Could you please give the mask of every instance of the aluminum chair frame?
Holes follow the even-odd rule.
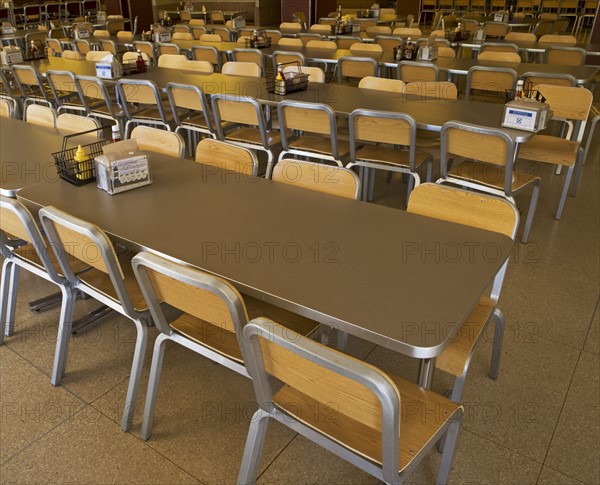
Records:
[[[48,90],[45,89],[44,83],[39,73],[30,65],[13,65],[11,68],[13,75],[13,77],[21,93],[23,102],[23,113],[25,116],[26,109],[29,104],[34,104],[41,103],[53,108],[54,106],[53,99],[50,98]],[[36,81],[36,84],[23,84],[16,73],[21,70],[29,72],[33,75]],[[26,86],[34,86],[41,92],[38,94],[28,95]]]
[[[280,143],[276,143],[273,147],[269,143],[267,135],[267,124],[262,106],[257,99],[250,97],[242,97],[235,95],[216,93],[211,96],[211,102],[212,110],[215,120],[217,139],[221,141],[226,141],[235,145],[254,150],[264,151],[267,155],[267,161],[266,178],[270,179],[275,157],[272,149]],[[255,110],[258,122],[258,128],[261,140],[261,144],[251,143],[251,142],[229,139],[224,129],[218,104],[220,100],[231,102],[241,102],[251,104]]]
[[[410,195],[411,191],[421,183],[419,174],[416,169],[416,145],[417,125],[415,119],[408,114],[364,109],[356,109],[350,115],[349,119],[350,141],[350,156],[351,162],[346,166],[349,168],[356,166],[371,169],[385,170],[389,172],[396,172],[406,174],[410,176],[407,192],[407,202]],[[409,152],[409,157],[408,168],[384,163],[379,163],[363,159],[357,158],[357,153],[360,141],[356,137],[356,130],[355,119],[361,117],[402,121],[409,125],[410,139],[408,146]],[[368,192],[372,191],[371,185],[374,181],[374,177],[370,177],[369,184],[362,180],[360,181],[363,186],[363,200],[370,198]],[[427,163],[427,181],[431,180],[433,157],[430,153],[421,163]],[[390,143],[387,141],[381,141],[384,143]]]
[[[198,51],[202,52],[203,51],[209,51],[213,54],[216,61],[216,67],[215,71],[220,72],[222,68],[223,62],[223,58],[222,60],[221,54],[216,47],[212,46],[207,46],[194,46],[192,49],[192,58],[195,60],[207,60],[205,59],[198,59],[195,54]],[[214,67],[215,63],[212,62]]]
[[[472,66],[467,73],[466,86],[465,99],[470,99],[471,93],[474,89],[486,92],[501,92],[499,91],[477,88],[473,88],[472,83],[472,77],[474,72],[500,72],[512,75],[513,80],[512,84],[513,90],[518,78],[518,74],[514,69],[501,67],[479,66]],[[501,97],[504,103],[504,95]],[[504,89],[500,91],[504,93]]]
[[[250,484],[255,482],[270,418],[274,419],[371,475],[387,483],[400,484],[405,476],[411,473],[440,438],[446,438],[436,483],[445,484],[448,480],[461,422],[462,407],[456,409],[457,416],[446,422],[422,449],[418,450],[416,457],[399,473],[399,451],[401,403],[399,391],[382,372],[362,362],[307,339],[289,338],[278,324],[264,318],[256,318],[244,327],[244,337],[240,343],[253,384],[259,408],[252,418],[237,483]],[[274,404],[272,385],[263,363],[259,337],[266,339],[293,354],[364,386],[381,402],[381,417],[382,465],[377,464],[355,452],[300,421],[292,415]]]
[[[125,137],[125,122],[126,116],[124,110],[120,113],[116,110],[114,106],[106,85],[98,78],[94,76],[90,76],[76,75],[75,77],[80,87],[82,96],[82,100],[86,109],[88,116],[96,118],[111,120],[119,126],[119,130],[122,137]],[[101,99],[108,112],[106,113],[96,110],[97,106],[94,104],[90,104],[81,85],[81,81],[92,83],[96,86],[102,95],[102,98],[93,98],[96,99]]]
[[[441,132],[440,157],[440,178],[437,183],[449,182],[453,184],[506,198],[515,205],[514,195],[525,189],[529,183],[513,192],[512,188],[514,164],[516,160],[516,145],[512,138],[505,132],[499,129],[483,127],[467,123],[448,121],[443,126]],[[475,180],[464,179],[452,176],[448,170],[449,159],[453,157],[448,154],[448,139],[445,133],[450,129],[464,130],[481,135],[497,137],[505,142],[507,147],[504,167],[504,179],[503,188],[498,188],[486,185]],[[527,243],[537,206],[540,184],[539,178],[532,182],[534,185],[522,238],[522,243]]]
[[[9,112],[9,117],[12,118],[18,118],[18,112],[19,114],[17,101],[13,98],[9,96],[4,94],[0,94],[0,101],[6,102],[8,106]]]
[[[336,65],[336,71],[337,83],[342,84],[344,76],[343,73],[343,62],[358,62],[367,64],[371,64],[373,68],[373,76],[378,77],[380,76],[380,67],[378,61],[370,57],[354,56],[341,56]]]
[[[438,66],[432,63],[413,61],[401,61],[398,65],[396,78],[403,81],[407,83],[413,81],[405,81],[402,77],[402,68],[403,66],[419,68],[424,68],[431,69],[434,73],[434,79],[431,81],[439,81],[440,77],[440,72]]]
[[[280,50],[276,50],[278,51],[274,51],[271,57],[273,68],[273,70],[276,74],[278,67],[277,56],[285,56],[296,57],[301,66],[306,66],[307,62],[305,57],[302,53],[290,51]]]
[[[200,344],[174,330],[169,324],[148,274],[149,269],[190,287],[205,291],[217,297],[227,305],[235,331],[240,340],[244,338],[242,330],[249,319],[241,296],[230,284],[223,280],[193,268],[172,262],[154,254],[146,252],[140,252],[132,260],[133,270],[139,285],[146,300],[154,322],[160,333],[155,341],[143,419],[141,434],[142,440],[148,440],[151,435],[156,402],[161,374],[165,348],[168,341],[172,341],[246,377],[249,377],[245,365],[230,358],[205,345]]]
[[[336,114],[330,106],[324,104],[287,100],[283,100],[277,104],[277,112],[281,134],[282,150],[278,157],[278,162],[288,155],[294,155],[333,162],[339,166],[344,167],[343,159],[347,157],[349,153],[340,154],[339,145],[337,134],[337,127]],[[326,113],[329,119],[329,124],[331,148],[331,155],[314,151],[290,147],[288,138],[286,134],[288,130],[284,112],[287,107],[301,109],[320,111]],[[319,132],[311,132],[321,135]],[[300,138],[304,135],[300,134]]]
[[[585,49],[577,47],[571,46],[564,46],[554,45],[546,48],[543,55],[543,63],[548,64],[550,54],[554,51],[558,51],[568,53],[579,53],[581,60],[579,66],[583,66],[585,64],[587,53]],[[568,65],[574,65],[572,64],[565,64]]]
[[[60,71],[50,70],[46,72],[46,79],[54,96],[56,106],[59,114],[63,111],[68,111],[70,110],[87,114],[88,110],[87,111],[86,103],[83,98],[83,93],[74,73],[70,71]],[[59,86],[57,87],[53,79],[54,75],[62,76],[66,76],[71,79],[73,88],[67,87],[67,89],[62,90]],[[60,91],[72,93],[72,95],[76,95],[79,103],[73,103],[68,101],[69,98],[60,95]]]
[[[134,308],[124,281],[121,266],[116,257],[113,247],[105,233],[96,226],[50,206],[42,208],[39,213],[40,221],[51,244],[65,279],[69,282],[71,291],[81,291],[130,319],[136,327],[136,341],[130,376],[121,424],[121,430],[128,431],[131,427],[147,344],[148,338],[148,327],[146,323],[149,317],[149,311],[138,311]],[[76,276],[72,269],[61,239],[56,229],[56,224],[81,235],[94,243],[116,293],[117,301]],[[57,344],[53,373],[53,385],[58,384],[66,368],[72,321],[72,308],[69,308],[70,315],[65,317],[58,331]]]
[[[170,82],[166,86],[166,91],[176,127],[175,132],[181,134],[182,131],[188,131],[188,141],[187,146],[190,148],[189,153],[191,157],[194,148],[197,144],[199,140],[196,134],[200,133],[216,139],[217,135],[211,119],[210,110],[210,105],[207,96],[199,86]],[[202,114],[206,128],[200,125],[191,123],[186,121],[191,117],[181,118],[178,111],[178,107],[173,94],[173,88],[188,90],[196,94],[202,107]]]
[[[238,55],[242,54],[253,54],[259,57],[261,63],[257,63],[261,69],[261,77],[264,77],[266,74],[266,66],[265,57],[260,49],[244,48],[234,48],[231,53],[231,60],[235,62],[255,62],[251,61],[238,59]]]

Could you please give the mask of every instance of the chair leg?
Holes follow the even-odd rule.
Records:
[[[532,195],[529,208],[525,226],[523,234],[521,241],[525,244],[529,241],[528,240],[532,224],[536,211],[540,185],[539,181],[535,184]]]
[[[570,166],[568,169],[565,179],[565,181],[559,204],[555,217],[558,221],[561,218],[569,187],[572,176],[573,175],[574,167]]]
[[[4,336],[7,329],[7,320],[9,303],[8,301],[10,296],[11,284],[11,273],[13,264],[9,258],[6,258],[3,263],[2,267],[0,287],[0,345],[3,345]]]
[[[60,384],[62,378],[65,372],[72,326],[74,306],[77,290],[69,286],[61,286],[62,298],[60,319],[57,338],[53,369],[51,380],[52,385],[56,386]]]
[[[489,376],[493,379],[497,380],[499,373],[501,355],[505,323],[505,319],[501,310],[496,307],[493,312],[492,317],[494,320],[495,327],[492,353]]]
[[[462,417],[461,416],[451,423],[446,433],[440,465],[436,482],[436,485],[443,485],[448,483],[449,477],[456,448]]]
[[[12,336],[14,333],[14,327],[16,311],[16,304],[18,289],[18,283],[20,270],[20,266],[12,263],[9,275],[9,291],[5,316],[6,327],[5,328],[5,336]]]
[[[137,319],[132,322],[136,325],[137,337],[128,389],[127,392],[121,426],[122,431],[128,431],[130,430],[136,405],[136,399],[140,381],[148,338],[148,327],[145,321]]]
[[[150,373],[149,381],[145,405],[141,433],[141,439],[145,441],[149,439],[152,433],[153,420],[157,395],[161,376],[164,353],[168,336],[162,334],[157,337],[155,342]]]
[[[267,429],[269,421],[269,414],[262,409],[258,409],[252,418],[246,443],[243,457],[237,482],[238,485],[243,485],[255,483],[262,454]]]
[[[266,171],[265,178],[270,180],[271,179],[274,162],[274,157],[273,153],[269,150],[267,151],[266,151],[268,158],[267,163],[267,167]],[[279,158],[281,159],[281,154]]]
[[[575,173],[570,195],[571,197],[575,197],[578,187],[581,173],[585,160],[585,151],[579,151],[574,170]]]

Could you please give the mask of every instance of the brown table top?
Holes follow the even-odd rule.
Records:
[[[242,292],[265,300],[410,356],[428,358],[439,355],[465,319],[509,254],[513,242],[504,235],[410,214],[403,211],[315,192],[254,177],[245,177],[157,154],[150,154],[153,184],[114,196],[101,191],[92,183],[79,188],[62,181],[58,183],[44,182],[21,190],[17,197],[33,209],[52,205],[99,226],[116,238],[169,256],[223,277],[235,284]]]

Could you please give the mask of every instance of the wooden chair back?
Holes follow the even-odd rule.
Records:
[[[438,184],[424,183],[414,188],[408,203],[407,212],[500,233],[513,238],[518,224],[518,214],[513,205],[506,199]]]
[[[575,36],[569,35],[555,35],[547,34],[549,35],[544,35],[539,38],[539,43],[548,43],[569,44],[576,44],[577,41]]]
[[[498,62],[517,63],[521,63],[521,57],[518,53],[512,52],[485,51],[480,53],[477,58],[478,61],[491,61]]]
[[[257,65],[260,69],[261,75],[264,75],[265,65],[264,57],[262,53],[259,49],[248,49],[242,48],[240,49],[234,49],[232,53],[232,60],[236,62],[252,63]]]
[[[283,37],[278,40],[277,45],[282,46],[304,47],[304,44],[301,39]]]
[[[82,54],[79,52],[75,50],[66,50],[62,52],[62,57],[63,59],[76,60],[82,60],[83,58]]]
[[[204,26],[205,24],[205,20],[201,19],[192,19],[189,21],[189,25],[192,26]]]
[[[98,29],[93,31],[93,36],[97,38],[107,38],[111,35],[109,31],[104,29]]]
[[[302,33],[296,34],[296,38],[302,41],[302,42],[305,47],[307,43],[311,41],[318,41],[323,40],[323,37],[319,34],[313,33],[307,32],[309,33]]]
[[[195,40],[200,40],[203,34],[204,36],[207,32],[205,27],[203,26],[194,26],[192,27],[191,27],[190,31],[192,35]]]
[[[283,34],[297,34],[301,32],[302,30],[302,26],[300,23],[292,22],[282,22],[279,27],[279,31]]]
[[[138,52],[137,52],[128,51],[123,53],[123,55],[122,59],[124,63],[129,62],[134,62],[136,61],[138,57]],[[142,58],[146,64],[150,64],[151,60],[148,55],[144,52],[140,52],[139,54],[143,57]]]
[[[367,89],[387,92],[402,93],[405,91],[405,82],[401,80],[393,79],[382,78],[371,76],[367,76],[360,80],[358,87],[363,89]]]
[[[443,130],[442,145],[446,142],[447,154],[488,163],[504,167],[508,164],[507,160],[509,149],[507,142],[503,137],[483,134],[480,132],[450,127]]]
[[[591,91],[585,88],[561,86],[548,84],[535,85],[533,88],[539,90],[546,99],[552,110],[554,118],[561,118],[569,120],[582,121],[587,120],[593,99],[593,95]]]
[[[528,42],[536,42],[537,38],[534,33],[524,32],[508,32],[504,38],[506,41],[511,42],[523,41]]]
[[[240,62],[230,61],[223,64],[221,71],[223,74],[232,75],[252,77],[260,78],[262,73],[261,72],[262,70],[260,66],[252,62]]]
[[[480,54],[484,52],[509,52],[519,54],[519,49],[516,44],[504,43],[494,43],[486,42],[481,45]]]
[[[505,23],[497,22],[486,22],[484,27],[485,27],[486,36],[494,37],[499,38],[503,38],[509,33],[510,29],[509,25]]]
[[[179,55],[181,52],[180,48],[176,44],[170,43],[158,43],[156,47],[157,53],[159,57],[164,54]]]
[[[325,36],[331,35],[332,30],[330,25],[320,24],[315,24],[310,27],[310,32],[317,33],[321,35],[327,35]]]
[[[413,37],[420,38],[422,35],[422,31],[418,28],[399,27],[399,28],[394,29],[392,35],[403,37]]]
[[[551,46],[546,49],[544,55],[546,64],[573,66],[583,66],[585,62],[587,53],[586,53],[585,49],[574,47]]]
[[[372,57],[378,59],[382,57],[384,51],[382,46],[378,44],[374,43],[355,43],[350,46],[350,51],[353,56],[364,57]]]
[[[131,139],[135,139],[140,149],[151,151],[177,158],[183,158],[185,150],[185,144],[183,138],[177,133],[142,125],[136,125],[131,132]]]
[[[182,64],[188,60],[185,55],[177,54],[161,54],[158,59],[158,67],[176,69],[180,69]]]
[[[380,35],[388,36],[392,34],[392,30],[391,27],[387,26],[371,26],[366,28],[366,35],[371,38],[374,38]]]
[[[333,41],[323,40],[309,40],[306,44],[306,48],[310,48],[321,49],[327,50],[336,51],[338,48],[337,44]]]
[[[76,51],[77,51],[83,55],[85,55],[92,50],[92,49],[88,41],[84,39],[77,39],[73,41],[75,46]]]
[[[96,62],[100,61],[106,57],[106,56],[113,55],[113,53],[109,51],[105,51],[103,50],[101,51],[90,51],[85,54],[85,60],[88,61]]]
[[[252,103],[247,101],[243,98],[229,99],[221,99],[213,96],[213,106],[218,110],[221,121],[244,124],[246,125],[257,126],[260,124],[258,115],[256,110],[256,106]]]
[[[398,65],[398,79],[400,79],[406,83],[413,82],[420,82],[427,81],[431,82],[435,81],[439,81],[439,70],[435,64],[409,61],[401,61]]]
[[[301,72],[309,75],[309,82],[325,83],[326,81],[325,73],[320,67],[304,66],[299,67],[297,66],[287,66],[283,68],[283,73],[292,72]]]
[[[330,112],[323,105],[323,109],[319,109],[319,105],[315,105],[315,109],[311,109],[295,106],[283,105],[281,110],[285,123],[287,129],[302,131],[309,133],[317,133],[323,135],[330,135],[332,132],[332,121]]]
[[[118,55],[118,49],[116,45],[113,40],[107,39],[100,39],[99,43],[101,52],[102,51],[107,51],[114,55]]]
[[[514,89],[517,79],[517,73],[513,69],[492,67],[474,66],[468,71],[467,80],[466,99],[470,99],[471,95],[480,92],[486,93],[486,100],[492,101],[495,100],[502,102],[505,100],[505,91]],[[494,96],[490,93],[496,93]]]
[[[450,47],[443,46],[439,46],[438,49],[438,58],[454,58],[456,57],[456,53],[454,49]]]
[[[214,27],[212,31],[213,35],[218,35],[220,38],[222,42],[230,42],[232,39],[232,34],[231,32],[228,28],[224,27]]]
[[[63,113],[58,116],[56,123],[56,128],[65,133],[76,133],[101,128],[100,124],[96,119],[84,116],[67,113]],[[94,136],[100,140],[101,134],[100,129],[95,135],[91,133],[85,136]]]
[[[254,152],[246,148],[241,147],[222,141],[217,140],[210,138],[204,138],[197,145],[195,157],[196,162],[235,172],[253,176],[257,174],[258,170],[258,160]]]
[[[357,78],[362,79],[363,77],[370,76],[378,77],[379,73],[379,67],[377,62],[373,58],[344,56],[339,59],[337,72],[338,74],[338,82],[341,83],[344,77],[349,78]]]
[[[359,191],[360,182],[356,174],[351,170],[344,168],[317,163],[290,159],[283,159],[275,165],[271,179],[275,182],[298,186],[306,189],[352,199],[357,199]]]
[[[38,104],[29,104],[26,109],[25,114],[25,120],[30,123],[51,128],[56,128],[56,113],[54,109],[47,106],[43,106]]]
[[[391,36],[377,36],[374,43],[382,47],[384,53],[389,54],[393,54],[394,49],[402,45],[402,39],[397,37]]]
[[[351,45],[355,44],[356,43],[363,42],[363,39],[361,37],[347,36],[337,36],[335,39],[336,44],[339,50],[340,49],[349,49]]]
[[[574,87],[577,85],[576,80],[573,76],[566,74],[555,74],[528,72],[522,75],[524,81],[524,85],[526,89],[542,84],[547,84],[561,86],[567,86]]]
[[[275,51],[272,56],[273,62],[273,70],[276,71],[278,64],[284,64],[292,62],[298,62],[301,66],[305,66],[306,62],[305,58],[301,53],[282,51]]]
[[[218,23],[225,24],[225,17],[222,11],[220,10],[214,10],[210,12],[211,22],[214,24]]]
[[[192,50],[192,55],[194,60],[199,61],[205,61],[210,63],[217,67],[218,71],[221,69],[222,63],[221,56],[219,52],[215,47],[209,46],[194,46]]]
[[[179,40],[190,41],[194,40],[194,37],[192,33],[188,32],[177,32],[172,35],[172,40],[174,41]]]
[[[179,24],[172,27],[172,32],[175,33],[190,33],[190,29],[188,25],[183,24]]]
[[[131,31],[127,31],[121,30],[116,33],[116,36],[119,41],[124,42],[130,43],[133,42],[134,37],[132,32]]]

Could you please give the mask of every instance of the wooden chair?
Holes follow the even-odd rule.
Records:
[[[355,109],[350,116],[350,162],[347,167],[356,166],[372,170],[383,170],[390,173],[395,172],[410,175],[407,193],[407,200],[410,195],[412,188],[420,184],[419,169],[424,163],[427,167],[427,179],[430,180],[432,169],[432,155],[416,150],[416,139],[417,127],[415,119],[408,114],[362,109]],[[363,199],[370,201],[374,177],[370,177],[368,184],[363,178]]]
[[[392,35],[402,37],[414,37],[418,38],[422,37],[422,32],[419,28],[415,28],[399,27],[401,28],[396,28],[392,33]]]
[[[222,42],[222,38],[219,35],[215,34],[208,34],[208,33],[200,36],[200,41],[205,42],[209,42],[218,43]]]
[[[516,63],[520,63],[522,59],[521,58],[520,54],[513,52],[487,51],[478,53],[477,61],[491,61],[495,62]]]
[[[189,25],[190,27],[195,26],[204,26],[205,24],[205,20],[201,19],[192,19],[189,21]]]
[[[323,40],[323,37],[319,34],[307,32],[308,33],[302,32],[297,34],[296,33],[296,38],[302,41],[303,45],[305,45],[305,47],[308,42],[315,41],[319,41]]]
[[[149,57],[150,63],[154,64],[155,62],[156,56],[153,43],[144,41],[133,41],[133,50],[137,52],[138,50]]]
[[[172,35],[172,41],[182,40],[186,41],[190,41],[194,40],[194,36],[192,33],[188,32],[177,32]]]
[[[286,335],[285,330],[277,323],[264,319],[257,319],[246,325],[241,345],[248,372],[252,379],[259,408],[252,418],[241,467],[237,482],[243,484],[255,483],[268,424],[271,418],[276,420],[386,483],[400,483],[435,445],[442,436],[447,436],[436,483],[447,484],[461,419],[462,408],[444,397],[384,372],[373,366],[318,343],[293,334]],[[424,420],[420,414],[409,416],[408,409],[444,410],[431,419]],[[315,413],[314,409],[330,409],[331,402],[335,402],[334,419],[323,419],[322,413]]]
[[[86,56],[86,54],[92,50],[92,48],[90,44],[87,40],[83,39],[76,39],[72,41],[74,42],[75,50],[81,54],[82,56]]]
[[[379,76],[379,65],[377,61],[370,57],[343,56],[338,60],[337,67],[337,80],[340,85],[345,80],[359,80],[366,76]]]
[[[193,156],[191,149],[198,144],[200,136],[216,137],[216,132],[206,95],[200,87],[191,85],[175,83],[167,83],[166,90],[176,127],[175,132],[180,133],[186,132],[188,136],[188,145],[190,149],[189,155]]]
[[[337,36],[336,38],[335,36],[335,41],[338,48],[339,49],[349,49],[352,44],[363,42],[363,40],[361,37],[347,36]]]
[[[45,42],[48,52],[48,56],[52,57],[53,56],[59,57],[62,56],[63,51],[62,44],[58,39],[52,38],[47,38]]]
[[[306,48],[310,48],[319,49],[325,50],[336,51],[338,48],[337,44],[333,41],[325,40],[309,40],[306,44]]]
[[[99,42],[100,50],[109,52],[115,56],[119,56],[119,49],[115,42],[113,40],[109,39],[100,39]]]
[[[171,131],[171,126],[174,122],[171,115],[170,106],[164,104],[159,90],[155,83],[148,80],[122,78],[117,83],[117,91],[125,117],[127,121],[125,125],[125,137],[127,138],[131,128],[135,125],[142,124],[164,127],[167,131]]]
[[[12,75],[20,91],[24,111],[31,103],[41,103],[49,107],[53,107],[53,94],[48,84],[42,79],[40,75],[31,65],[21,64],[16,64],[11,67]]]
[[[195,26],[191,27],[190,32],[195,40],[200,40],[202,37],[203,34],[204,36],[207,32],[206,28],[203,26]]]
[[[387,26],[371,26],[366,29],[366,35],[371,38],[375,38],[380,35],[387,36],[388,36],[392,35],[392,31],[391,27]]]
[[[305,161],[290,159],[282,159],[275,166],[272,177],[273,181],[297,186],[306,189],[352,199],[358,199],[360,188],[360,182],[358,177],[353,171],[346,168]]]
[[[405,90],[405,85],[404,81],[399,80],[395,79],[379,78],[379,77],[368,76],[361,79],[358,85],[359,88],[363,89],[367,89],[388,92],[399,93],[403,93]]]
[[[382,47],[384,53],[388,55],[393,55],[394,49],[400,47],[403,42],[401,38],[392,36],[377,36],[374,43]]]
[[[184,24],[177,24],[172,27],[172,32],[175,33],[190,33],[190,28],[188,25]]]
[[[272,56],[273,67],[273,71],[277,72],[279,63],[280,64],[295,63],[299,63],[300,66],[306,66],[306,60],[303,54],[298,52],[286,51],[280,51],[278,50],[273,52]]]
[[[112,94],[106,85],[98,78],[94,76],[81,76],[77,75],[76,80],[80,87],[80,91],[85,108],[88,115],[94,118],[102,120],[108,120],[119,126],[121,136],[125,137],[125,114],[123,110],[117,102],[113,87],[111,88]]]
[[[140,149],[163,154],[176,158],[183,158],[185,151],[185,143],[182,137],[177,133],[154,128],[140,125],[133,128],[130,138],[135,139]]]
[[[267,156],[266,178],[270,178],[275,156],[274,151],[281,143],[281,137],[279,133],[268,131],[265,116],[261,104],[254,98],[216,93],[212,95],[211,100],[218,140],[231,142],[236,145],[253,150],[257,150],[265,152]],[[237,126],[226,132],[226,123],[232,123]]]
[[[568,27],[569,27],[570,21],[569,19],[564,19],[560,18],[562,19],[555,20],[553,24],[552,33],[556,35],[563,34],[567,31]]]
[[[507,43],[502,43],[484,42],[481,46],[479,52],[480,54],[484,52],[503,52],[514,53],[519,54],[519,49],[517,45],[506,42]]]
[[[202,164],[251,176],[257,176],[258,172],[258,160],[254,152],[248,149],[225,142],[210,138],[204,138],[197,145],[195,156],[195,161]]]
[[[232,61],[236,62],[253,63],[260,67],[260,76],[266,76],[266,70],[265,59],[263,54],[260,49],[255,49],[237,48],[232,50],[231,57]]]
[[[96,119],[84,116],[67,113],[63,113],[58,116],[56,123],[56,128],[62,132],[67,133],[79,133],[83,131],[87,131],[97,129],[96,136],[92,133],[85,135],[88,136],[94,136],[99,139],[101,137],[100,124]]]
[[[519,223],[519,214],[515,206],[507,200],[474,192],[470,192],[442,185],[426,183],[415,188],[408,204],[407,212],[500,233],[514,239]],[[483,336],[487,334],[486,330],[491,320],[494,320],[495,330],[489,376],[494,380],[498,378],[505,323],[504,315],[497,306],[508,264],[508,259],[497,274],[489,294],[482,297],[466,319],[459,331],[436,361],[436,369],[449,374],[455,378],[451,396],[451,400],[457,403],[461,402],[466,376],[476,349]]]
[[[158,59],[158,67],[176,69],[180,69],[181,64],[188,60],[186,56],[181,54],[161,54]]]
[[[62,71],[48,70],[46,73],[46,79],[54,97],[54,103],[59,114],[64,111],[74,111],[78,113],[88,113],[82,97],[81,89],[72,71]]]
[[[36,104],[29,104],[25,109],[25,115],[24,120],[30,123],[51,128],[55,128],[56,124],[56,118],[57,116],[55,111],[53,108]]]
[[[277,45],[282,37],[282,33],[278,30],[275,30],[271,29],[271,30],[267,29],[266,31],[265,29],[265,35],[271,39],[272,46],[273,45]]]
[[[455,58],[456,56],[456,52],[453,48],[444,46],[440,46],[439,48],[438,46],[438,58]]]
[[[73,301],[75,292],[79,291],[88,295],[130,319],[136,328],[135,348],[121,425],[123,432],[130,429],[133,417],[148,337],[148,330],[146,322],[149,317],[146,304],[139,288],[133,276],[130,264],[131,254],[126,252],[118,256],[112,243],[105,233],[96,226],[50,206],[41,209],[39,213],[40,220],[60,266],[62,275],[69,283]],[[62,308],[66,315],[59,326],[52,381],[53,385],[57,385],[65,372],[73,315],[73,304],[68,308]],[[93,269],[83,272],[77,272],[74,262],[82,261]]]
[[[221,38],[221,42],[231,42],[232,40],[232,33],[228,28],[224,27],[213,27],[212,32],[213,35],[217,35]]]
[[[212,64],[215,71],[220,72],[222,67],[222,58],[220,53],[215,47],[211,46],[194,46],[192,49],[192,58],[197,61],[206,61]]]
[[[571,195],[575,195],[578,183],[580,171],[584,161],[582,143],[586,125],[593,99],[592,91],[582,88],[542,84],[534,87],[543,94],[553,113],[553,118],[565,124],[567,128],[565,137],[555,136],[542,133],[537,133],[526,142],[521,144],[518,158],[567,167],[568,171],[566,175],[562,193],[555,218],[560,220],[573,173],[576,172]],[[587,136],[593,136],[592,132]]]
[[[115,34],[119,42],[123,43],[127,43],[131,44],[134,40],[134,36],[132,32],[131,31],[127,31],[121,30],[123,31],[119,31]]]
[[[350,51],[352,56],[363,57],[372,57],[375,59],[379,59],[383,56],[384,50],[382,46],[378,44],[374,43],[356,43],[350,46]]]
[[[141,252],[132,259],[133,270],[144,295],[157,328],[160,332],[155,343],[141,434],[143,440],[149,439],[152,433],[153,421],[164,352],[167,342],[172,341],[244,376],[248,376],[238,342],[245,339],[243,330],[251,315],[261,315],[284,319],[292,330],[288,329],[293,334],[295,330],[304,335],[310,334],[319,324],[250,297],[242,296],[229,282],[189,266],[176,263],[151,253]],[[162,306],[163,301],[183,313],[175,319],[167,317]]]
[[[533,32],[538,38],[545,35],[550,34],[551,34],[554,22],[551,20],[540,20],[542,21],[538,22],[534,28]]]
[[[539,72],[528,72],[523,74],[522,78],[526,89],[542,84],[546,84],[575,87],[577,84],[576,80],[573,76],[566,74],[538,73]]]
[[[81,53],[75,50],[66,50],[62,52],[62,57],[63,59],[74,60],[83,60],[83,57]]]
[[[104,59],[108,56],[114,55],[112,54],[114,53],[107,51],[90,51],[85,54],[85,60],[88,61],[94,62],[98,62]]]
[[[301,39],[293,38],[289,38],[283,37],[278,40],[277,45],[280,46],[286,46],[301,47],[305,46]]]
[[[533,184],[533,192],[521,241],[527,243],[537,204],[540,182],[540,178],[531,174],[526,171],[513,168],[516,147],[512,138],[502,130],[493,128],[486,128],[469,124],[450,121],[444,124],[441,134],[440,172],[441,176],[437,183],[444,182],[506,198],[514,204],[514,197],[528,186]]]
[[[566,46],[558,46],[556,45],[547,47],[544,53],[544,60],[546,64],[576,66],[583,66],[585,63],[587,53],[585,49],[576,47]]]
[[[323,104],[285,100],[278,103],[277,110],[281,136],[282,150],[279,156],[279,161],[288,155],[312,158],[337,164],[341,167],[345,166],[343,161],[349,154],[350,148],[348,143],[342,140],[338,140],[336,116],[331,107]],[[291,130],[299,135],[288,135]]]
[[[108,30],[102,29],[98,29],[93,31],[93,36],[97,38],[107,38],[111,36],[111,34]]]
[[[292,72],[301,72],[309,75],[309,82],[324,83],[326,82],[325,72],[319,67],[305,66],[297,67],[299,66],[287,66],[283,68],[283,73]]]
[[[485,26],[485,32],[487,36],[495,38],[504,38],[508,34],[510,30],[510,26],[508,24],[500,22],[486,22],[484,28]]]
[[[323,36],[327,36],[331,35],[332,31],[332,30],[330,25],[322,24],[313,24],[309,29],[311,33],[316,33]]]
[[[180,55],[181,51],[180,47],[176,44],[172,43],[156,43],[156,52],[158,57],[166,54],[173,55]]]
[[[279,31],[283,34],[297,34],[301,32],[302,32],[302,26],[300,23],[292,22],[282,22],[279,27]]]
[[[537,38],[535,34],[527,32],[510,32],[506,34],[504,39],[508,42],[516,42],[520,41],[527,42],[536,42]]]
[[[144,52],[138,52],[128,51],[123,53],[122,59],[123,63],[134,63],[138,60],[138,55],[141,55],[143,60],[146,65],[150,65],[152,61],[151,60],[149,56]]]
[[[439,81],[439,69],[435,64],[423,62],[411,61],[402,61],[398,64],[397,73],[397,78],[407,83],[409,82],[432,81]]]
[[[225,17],[222,11],[220,10],[214,10],[210,12],[211,22],[211,23],[215,24],[219,23],[221,24],[225,24]]]
[[[260,66],[252,62],[238,62],[230,61],[223,64],[221,71],[223,74],[239,76],[253,77],[260,78],[262,73],[262,70]]]
[[[476,99],[484,101],[493,102],[505,103],[506,92],[515,88],[517,77],[516,71],[512,69],[506,68],[479,66],[474,66],[468,70],[465,99]],[[496,54],[505,54],[503,53],[493,53]]]
[[[70,289],[69,282],[60,274],[60,270],[46,240],[39,229],[34,216],[23,204],[15,199],[0,195],[0,253],[2,257],[2,267],[0,297],[0,345],[2,345],[5,336],[13,336],[17,304],[20,269],[23,269],[57,285],[61,291],[63,310],[60,315],[59,326],[65,325],[64,319],[69,316],[68,309],[74,305],[75,295]]]

